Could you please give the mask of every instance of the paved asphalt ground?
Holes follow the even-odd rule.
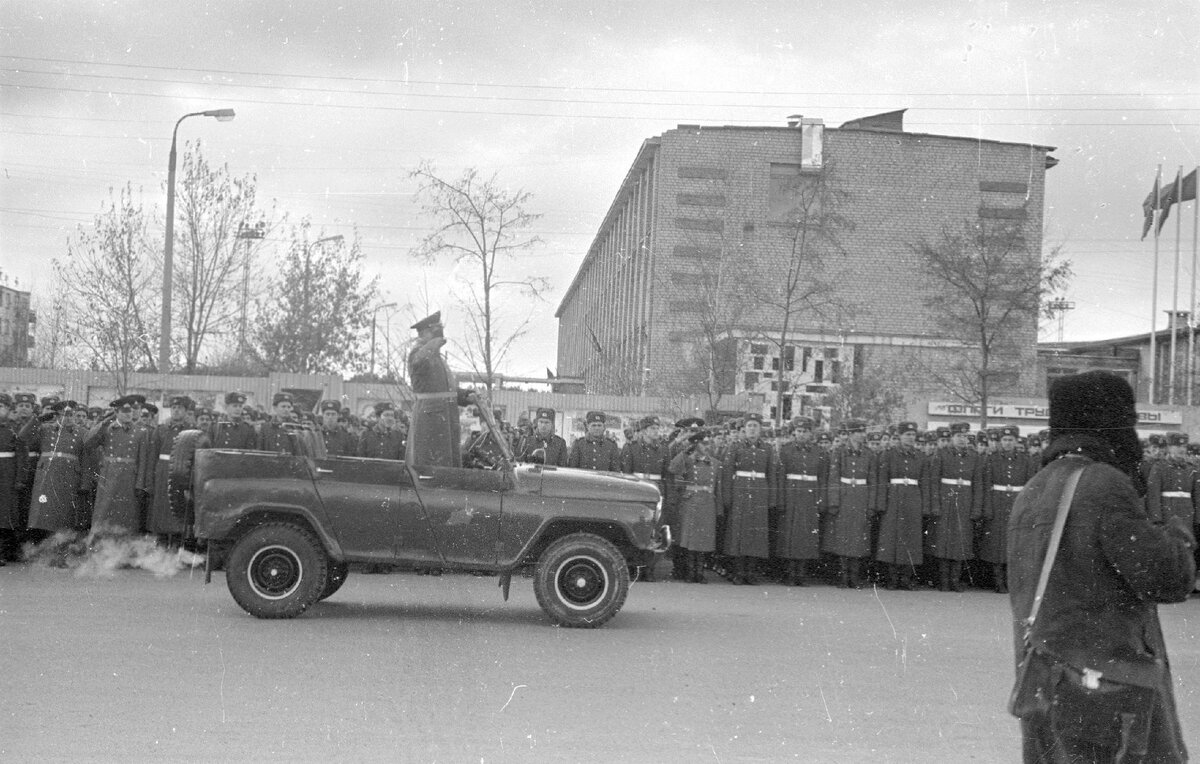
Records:
[[[849,591],[826,587],[634,584],[624,610],[602,630],[552,628],[535,603],[530,580],[516,579],[506,604],[491,577],[352,574],[344,589],[297,620],[261,621],[244,614],[230,598],[221,573],[206,587],[199,572],[159,578],[141,569],[87,577],[35,563],[0,568],[0,761],[152,760],[490,762],[957,762],[1018,761],[1018,728],[1003,710],[1012,676],[1007,597],[986,593]],[[1200,598],[1161,609],[1189,748],[1200,755]]]

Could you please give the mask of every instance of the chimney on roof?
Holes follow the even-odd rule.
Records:
[[[802,121],[802,115],[798,114],[794,114],[787,117],[787,123],[788,127],[793,128],[799,127]]]

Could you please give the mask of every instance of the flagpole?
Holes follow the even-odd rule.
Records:
[[[1200,231],[1200,199],[1193,197],[1194,222],[1193,220],[1192,273],[1190,310],[1189,319],[1188,383],[1187,406],[1193,405],[1193,389],[1195,385],[1195,367],[1194,348],[1197,302],[1196,298],[1197,284],[1197,236]],[[1196,181],[1200,181],[1200,165],[1192,171]]]
[[[1176,238],[1174,252],[1174,263],[1172,311],[1169,322],[1169,327],[1171,331],[1169,369],[1168,377],[1169,381],[1169,392],[1168,401],[1169,405],[1175,405],[1176,399],[1177,334],[1179,278],[1180,264],[1181,259],[1180,242],[1180,214],[1176,215]],[[1181,165],[1178,169],[1173,191],[1175,204],[1179,202],[1182,171]]]
[[[1157,341],[1155,333],[1155,327],[1157,307],[1159,250],[1157,219],[1160,202],[1161,176],[1161,163],[1158,166],[1153,194],[1153,204],[1152,223],[1154,230],[1154,257],[1153,264],[1151,320],[1149,337],[1150,341],[1149,402],[1153,406],[1156,401],[1157,357],[1156,351]]]

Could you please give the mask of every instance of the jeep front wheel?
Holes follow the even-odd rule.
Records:
[[[629,578],[626,559],[609,541],[590,533],[575,533],[556,540],[539,557],[534,578],[534,590],[539,605],[557,624],[565,627],[594,628],[601,626],[615,615],[623,605],[629,589]]]
[[[246,612],[260,618],[291,618],[299,615],[316,602],[326,587],[328,559],[318,540],[311,532],[289,523],[269,523],[250,530],[236,542],[226,562],[227,587],[235,600]]]
[[[349,566],[346,562],[330,562],[328,566],[326,582],[325,586],[318,599],[323,600],[331,596],[338,591],[345,582],[348,576]]]

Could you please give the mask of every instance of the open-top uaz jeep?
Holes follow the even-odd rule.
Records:
[[[504,439],[493,437],[494,423],[485,432],[487,458],[473,459],[492,468],[420,467],[398,461],[326,455],[321,435],[300,427],[290,433],[296,455],[206,448],[198,431],[183,434],[196,447],[193,461],[176,456],[172,468],[179,481],[191,484],[196,536],[208,549],[207,566],[223,565],[229,590],[241,608],[260,618],[292,618],[338,590],[354,563],[410,569],[482,572],[497,575],[506,600],[514,571],[531,570],[537,602],[559,626],[598,627],[613,617],[625,602],[630,583],[629,569],[670,545],[669,529],[659,525],[662,498],[656,486],[631,476],[516,463]]]

